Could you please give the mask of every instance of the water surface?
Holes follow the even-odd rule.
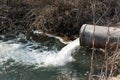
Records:
[[[81,49],[76,48],[72,50],[71,49],[79,45],[79,44],[75,46],[73,45],[76,44],[76,41],[67,47],[65,48],[66,45],[62,43],[57,39],[52,37],[42,36],[37,37],[37,36],[32,37],[31,35],[30,39],[25,39],[27,38],[23,35],[21,35],[17,37],[7,36],[1,36],[0,41],[0,80],[71,80],[69,79],[76,80],[87,80],[87,78],[89,73],[89,69],[90,57],[87,53],[89,53],[83,48],[79,48]],[[68,51],[70,52],[67,52]]]

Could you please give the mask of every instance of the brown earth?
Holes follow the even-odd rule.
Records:
[[[73,37],[79,35],[79,31],[80,27],[84,24],[93,24],[94,17],[97,25],[111,25],[116,23],[120,21],[120,0],[98,0],[94,2],[91,0],[49,0],[1,0],[0,3],[0,21],[1,19],[0,26],[0,34],[11,34],[16,35],[20,33],[21,32],[25,34],[33,33],[31,32],[34,30],[40,30],[46,33],[49,33],[63,37],[66,36],[71,40],[75,39],[77,37]]]

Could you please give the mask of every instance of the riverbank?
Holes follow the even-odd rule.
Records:
[[[72,1],[72,0],[65,1],[51,0],[35,0],[37,1],[31,0],[11,0],[13,1],[7,0],[2,0],[0,3],[0,21],[1,19],[0,26],[0,34],[14,34],[16,35],[20,33],[28,34],[32,33],[32,31],[36,30],[40,30],[46,33],[48,33],[63,37],[66,37],[70,39],[71,40],[73,40],[78,37],[80,27],[84,24],[93,24],[93,18],[95,17],[96,24],[99,25],[107,25],[109,22],[109,25],[112,25],[118,22],[120,18],[120,15],[116,15],[119,13],[119,9],[120,5],[119,6],[119,1],[112,1],[102,0],[104,1],[99,0],[94,2],[90,2],[89,0],[80,1],[76,0]],[[94,3],[95,7],[94,10],[93,10],[92,6]],[[93,16],[93,11],[96,13]]]

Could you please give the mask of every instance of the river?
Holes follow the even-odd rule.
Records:
[[[89,50],[87,51],[86,49],[82,48],[79,47],[78,39],[76,39],[76,41],[71,42],[67,45],[68,44],[63,44],[60,40],[54,37],[49,37],[44,35],[36,36],[31,36],[30,39],[26,39],[26,37],[22,34],[16,37],[10,36],[1,36],[0,39],[0,80],[87,80],[89,73],[90,59],[90,55],[88,54]]]

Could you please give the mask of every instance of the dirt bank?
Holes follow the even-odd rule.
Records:
[[[65,36],[70,37],[68,38],[72,40],[74,39],[78,36],[80,27],[85,23],[92,24],[94,19],[97,25],[105,25],[110,24],[108,25],[114,24],[120,21],[120,14],[119,16],[120,10],[119,11],[120,5],[120,0],[109,0],[111,1],[105,0],[98,0],[94,2],[87,0],[45,0],[3,0],[1,1],[0,2],[0,21],[1,19],[0,26],[0,34],[18,34],[21,32],[25,34],[29,34],[30,33],[34,30],[40,30],[44,32],[49,33],[63,37]],[[94,8],[93,6],[94,4]]]

